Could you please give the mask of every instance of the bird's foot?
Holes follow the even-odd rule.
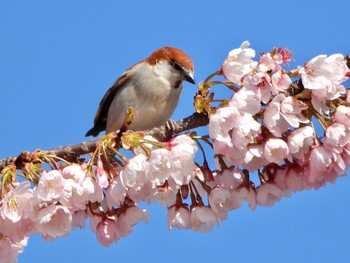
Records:
[[[176,127],[176,121],[175,121],[171,119],[170,119],[166,122],[165,126],[167,130],[173,132],[171,133],[175,133],[177,125]]]

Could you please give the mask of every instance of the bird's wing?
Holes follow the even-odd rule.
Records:
[[[130,78],[130,77],[127,70],[126,72],[119,77],[112,85],[106,93],[102,99],[100,103],[94,119],[94,126],[87,132],[85,136],[97,136],[100,132],[105,130],[106,128],[107,121],[108,111],[113,100],[116,94],[124,87],[126,83]]]

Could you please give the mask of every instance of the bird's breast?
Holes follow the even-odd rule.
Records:
[[[159,81],[149,85],[146,89],[136,93],[141,94],[141,95],[137,97],[135,105],[135,126],[130,128],[137,129],[149,129],[164,124],[168,120],[169,120],[175,109],[178,103],[182,88],[182,84],[176,88],[171,86],[171,84],[164,81],[164,82]]]
[[[107,126],[106,133],[120,129],[124,121],[127,109],[131,107],[134,109],[134,119],[130,129],[135,130],[145,130],[165,124],[166,121],[169,120],[175,109],[178,103],[182,88],[182,83],[175,88],[176,83],[160,76],[143,74],[141,75],[133,76],[120,90],[115,96],[108,112]]]

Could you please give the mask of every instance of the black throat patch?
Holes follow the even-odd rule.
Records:
[[[173,87],[176,89],[177,89],[181,86],[182,82],[182,80],[177,80],[174,85]]]

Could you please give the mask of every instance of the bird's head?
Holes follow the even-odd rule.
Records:
[[[155,66],[156,70],[156,73],[163,74],[167,74],[169,78],[174,78],[174,80],[183,81],[187,81],[193,84],[195,83],[194,76],[194,68],[193,63],[189,56],[184,52],[178,48],[170,47],[162,47],[153,52],[145,61],[152,66]]]

